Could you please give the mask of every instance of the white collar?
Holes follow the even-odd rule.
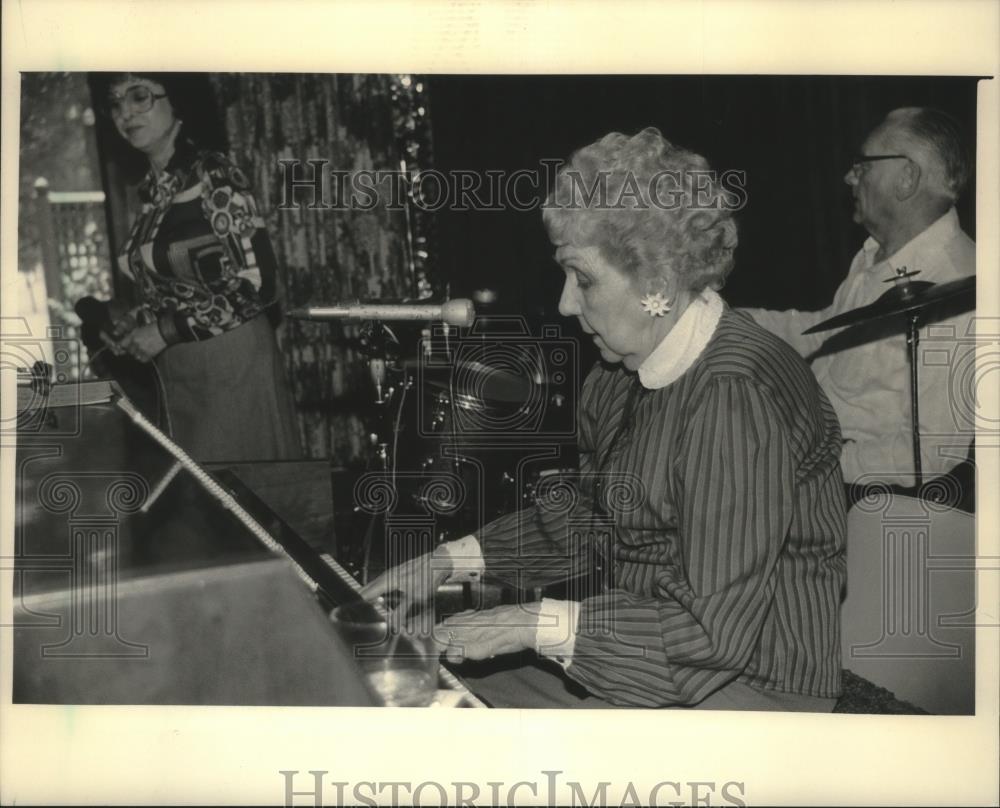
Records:
[[[722,298],[712,289],[705,289],[692,301],[671,330],[638,368],[639,380],[646,389],[660,389],[672,383],[689,369],[703,352],[715,331],[724,309]]]
[[[862,247],[867,255],[869,267],[886,264],[894,271],[906,267],[910,270],[914,269],[914,261],[917,256],[931,248],[943,245],[960,230],[956,208],[952,207],[947,212],[910,240],[894,253],[881,261],[875,261],[874,257],[880,247],[879,243],[870,235]]]

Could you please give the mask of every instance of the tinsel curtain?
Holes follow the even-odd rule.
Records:
[[[211,80],[225,120],[231,155],[250,177],[278,256],[283,292],[283,308],[353,299],[410,298],[432,294],[436,285],[429,266],[429,221],[418,211],[389,210],[382,202],[371,209],[309,209],[306,204],[281,209],[284,169],[280,161],[298,161],[308,175],[307,160],[326,160],[323,171],[414,171],[430,166],[431,154],[427,103],[423,82],[416,77],[396,75],[298,75],[218,74]],[[298,410],[304,447],[311,457],[330,457],[342,465],[356,462],[368,453],[364,416],[374,397],[365,359],[350,342],[355,330],[347,325],[286,320],[278,330]]]

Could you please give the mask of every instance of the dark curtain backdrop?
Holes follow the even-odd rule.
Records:
[[[352,299],[395,298],[412,294],[408,273],[405,216],[380,206],[370,210],[309,210],[306,204],[280,210],[283,180],[279,160],[326,159],[330,170],[387,170],[397,168],[401,154],[392,105],[392,75],[275,75],[229,74],[212,76],[235,160],[251,168],[251,177],[282,267],[285,307]],[[356,334],[352,328],[333,324],[287,320],[281,333],[307,449],[312,456],[332,456],[342,462],[359,461],[367,450],[364,418],[372,398],[366,362],[346,339]]]
[[[611,131],[631,133],[653,124],[669,139],[706,156],[714,168],[747,171],[748,204],[739,216],[740,238],[736,268],[723,294],[732,304],[815,309],[827,304],[866,235],[851,219],[850,193],[842,178],[866,133],[893,107],[932,104],[953,113],[965,124],[974,148],[976,79],[963,78],[769,77],[443,76],[432,78],[436,164],[438,169],[513,169],[537,167],[542,158],[562,158]],[[538,212],[455,212],[439,214],[442,267],[451,278],[453,293],[485,286],[499,290],[503,309],[559,320],[555,311],[561,280]],[[958,208],[963,225],[974,238],[973,187]]]

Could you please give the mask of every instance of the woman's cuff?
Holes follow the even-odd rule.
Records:
[[[174,312],[164,312],[158,316],[156,321],[160,334],[166,345],[170,346],[185,341],[178,329]]]
[[[580,602],[543,598],[538,617],[535,640],[535,649],[539,655],[552,659],[565,668],[571,665],[581,606]]]
[[[476,537],[470,534],[460,539],[442,544],[434,551],[450,561],[452,571],[444,583],[473,582],[482,580],[485,570],[485,563],[480,545]]]

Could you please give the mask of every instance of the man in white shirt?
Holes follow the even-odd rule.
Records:
[[[840,418],[845,443],[841,462],[845,482],[862,484],[880,481],[909,487],[915,483],[915,468],[912,441],[909,367],[903,317],[869,326],[868,341],[836,339],[836,331],[802,336],[803,331],[834,316],[870,304],[891,287],[887,282],[904,273],[918,273],[913,280],[943,283],[975,274],[975,244],[960,228],[954,205],[971,170],[958,123],[947,114],[930,108],[902,108],[893,111],[872,131],[845,177],[855,199],[854,219],[870,233],[829,307],[819,312],[745,310],[766,328],[783,338],[811,361],[814,372]],[[970,361],[974,350],[974,310],[935,321],[920,329],[919,382],[919,413],[922,469],[925,480],[946,472],[967,457],[973,429]]]

